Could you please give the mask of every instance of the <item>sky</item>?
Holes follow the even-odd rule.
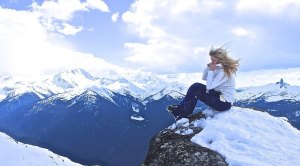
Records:
[[[128,70],[135,71],[147,71],[155,73],[169,73],[202,72],[205,66],[209,61],[208,51],[212,46],[217,47],[225,46],[232,58],[241,60],[239,71],[251,72],[261,70],[288,69],[300,67],[299,45],[300,41],[300,0],[230,0],[226,1],[214,0],[82,0],[0,0],[0,73],[24,75],[43,75],[76,68],[82,68],[94,73],[111,73]]]

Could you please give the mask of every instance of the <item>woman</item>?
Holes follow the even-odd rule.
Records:
[[[236,72],[239,65],[239,60],[234,60],[228,56],[228,52],[222,48],[216,48],[218,49],[211,48],[209,53],[211,61],[206,67],[203,73],[203,80],[206,80],[206,85],[199,83],[195,83],[189,87],[186,95],[182,101],[179,105],[171,105],[167,107],[167,110],[171,112],[177,120],[183,118],[187,118],[193,111],[196,105],[198,99],[212,108],[218,111],[224,111],[230,109],[234,101],[235,87],[235,80],[234,75]]]

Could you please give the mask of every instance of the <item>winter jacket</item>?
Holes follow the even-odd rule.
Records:
[[[226,100],[225,101],[232,103],[230,104],[233,104],[235,96],[235,79],[233,75],[230,78],[225,75],[222,64],[218,64],[216,69],[214,71],[210,70],[208,65],[204,70],[202,79],[205,80],[206,80],[206,89],[209,90],[213,89],[216,91],[222,92],[221,93],[221,99],[222,97]]]

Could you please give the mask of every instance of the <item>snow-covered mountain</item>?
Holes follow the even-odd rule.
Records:
[[[158,100],[167,95],[177,99],[182,97],[186,92],[189,86],[195,82],[204,82],[201,80],[202,74],[200,73],[190,73],[170,74],[156,75],[144,72],[129,73],[122,75],[113,75],[110,77],[105,76],[105,77],[94,76],[83,69],[73,69],[75,70],[66,71],[34,80],[24,80],[8,75],[0,75],[0,102],[6,102],[13,101],[17,103],[19,97],[26,95],[32,98],[28,101],[47,99],[46,102],[50,103],[50,100],[60,98],[63,100],[68,100],[82,93],[88,89],[107,99],[116,104],[113,98],[114,93],[132,96],[143,103],[144,105],[148,102]],[[253,105],[253,103],[258,103],[266,105],[273,104],[279,101],[281,105],[286,103],[290,104],[300,102],[300,87],[290,85],[282,80],[261,86],[238,88],[236,97],[237,105],[259,108],[257,105]],[[298,117],[300,113],[299,110],[294,110],[293,114]],[[282,116],[286,116],[293,119],[290,115],[279,114]],[[134,106],[131,107],[138,112],[139,109]],[[277,109],[270,108],[269,106],[268,111]]]
[[[170,104],[178,103],[186,92],[188,87],[195,82],[201,82],[202,73],[190,73],[155,75],[148,73],[129,73],[122,75],[102,76],[94,76],[81,69],[70,70],[33,80],[4,75],[0,76],[0,131],[9,131],[10,135],[21,140],[27,140],[32,144],[51,149],[56,153],[62,153],[69,158],[83,164],[104,164],[118,165],[122,164],[137,165],[144,157],[140,151],[147,148],[148,139],[152,138],[154,134],[171,123],[173,119],[169,113],[165,111],[165,107]],[[254,108],[269,112],[272,116],[287,117],[290,123],[300,129],[300,111],[300,88],[286,83],[281,79],[280,81],[261,86],[241,88],[237,89],[237,99],[235,105]],[[198,101],[197,110],[203,110],[205,106]],[[127,154],[129,148],[134,150]]]
[[[145,165],[210,165],[249,166],[263,166],[300,165],[300,131],[295,128],[288,123],[286,118],[282,117],[274,117],[267,113],[251,109],[238,107],[232,107],[230,110],[223,112],[214,111],[208,108],[199,113],[195,114],[187,119],[185,118],[179,120],[169,127],[161,131],[151,140],[148,154],[144,162]],[[220,154],[219,158],[214,156]]]
[[[0,163],[1,165],[10,166],[15,166],[19,165],[26,166],[42,166],[40,165],[47,166],[55,166],[59,165],[60,166],[79,166],[80,164],[73,162],[67,158],[65,157],[60,156],[46,149],[30,145],[24,144],[20,142],[16,141],[7,135],[3,133],[0,132]]]
[[[103,95],[110,99],[110,91],[116,92],[124,95],[129,94],[140,100],[144,100],[148,96],[158,93],[166,94],[173,90],[184,94],[188,86],[187,81],[183,81],[190,76],[181,74],[176,77],[173,75],[161,75],[157,76],[147,73],[141,73],[133,75],[122,75],[124,76],[116,75],[109,77],[111,78],[103,77],[94,77],[83,69],[74,69],[76,70],[65,71],[56,74],[42,79],[33,81],[29,80],[13,79],[7,76],[2,76],[0,83],[0,101],[8,97],[16,97],[21,95],[25,93],[33,93],[40,97],[39,98],[43,99],[53,95],[77,91],[78,92],[83,90],[90,89],[94,91],[99,92],[99,95]]]
[[[273,102],[283,100],[300,101],[300,86],[294,86],[290,85],[287,83],[282,79],[281,80],[275,83],[270,83],[266,85],[262,86],[244,88],[239,90],[236,97],[237,100],[256,100],[260,98],[262,98],[267,102]]]
[[[170,74],[156,75],[144,72],[130,73],[122,75],[113,75],[110,77],[96,77],[82,69],[73,69],[75,70],[65,71],[33,81],[29,80],[25,81],[8,75],[1,75],[0,84],[0,101],[13,101],[17,102],[19,97],[25,94],[33,96],[31,100],[48,99],[45,102],[58,97],[67,100],[79,95],[88,89],[107,99],[116,104],[113,98],[115,92],[124,96],[128,95],[132,96],[143,103],[145,105],[147,102],[161,99],[166,95],[171,96],[176,99],[180,98],[184,95],[191,84],[195,82],[204,82],[201,80],[202,74],[200,73],[190,73]],[[287,103],[289,104],[300,102],[300,87],[290,85],[282,80],[261,86],[238,88],[236,97],[237,105],[259,108],[257,105],[253,105],[253,103],[263,103],[266,107],[269,103],[274,105],[275,102],[284,102],[280,105]],[[294,119],[300,115],[299,110],[293,110],[294,118],[286,114],[274,114]],[[138,112],[138,108],[132,106],[132,108]],[[277,109],[270,108],[269,106],[268,111]]]
[[[50,149],[56,153],[63,154],[74,161],[84,164],[91,165],[97,164],[110,165],[137,165],[143,158],[147,148],[148,140],[153,136],[152,134],[171,123],[173,119],[167,111],[155,111],[158,110],[165,110],[162,108],[171,103],[166,101],[162,104],[156,105],[151,102],[147,102],[147,112],[146,107],[139,99],[129,94],[118,93],[105,88],[92,86],[92,88],[82,89],[75,87],[63,93],[53,94],[52,96],[41,98],[35,93],[31,92],[22,93],[17,96],[11,96],[0,101],[0,131],[5,131],[11,135],[19,141],[26,140],[31,144]],[[128,152],[129,147],[132,151]]]
[[[243,107],[248,107],[255,108],[260,110],[269,112],[271,115],[279,117],[287,117],[290,123],[297,128],[300,129],[300,122],[299,118],[300,114],[300,86],[292,86],[287,83],[281,78],[280,81],[261,86],[244,88],[242,89],[238,89],[238,92],[236,96],[236,100],[235,105]]]
[[[103,90],[103,88],[123,94],[129,94],[143,101],[145,98],[158,93],[164,89],[170,89],[185,94],[188,87],[195,82],[200,82],[205,83],[202,79],[202,73],[190,73],[168,74],[162,74],[158,75],[140,71],[123,73],[122,75],[114,73],[115,74],[109,76],[105,75],[101,76],[101,75],[94,76],[83,69],[76,69],[72,70],[66,71],[34,80],[25,79],[20,77],[7,75],[0,75],[0,101],[7,97],[8,95],[12,96],[16,96],[23,93],[30,92],[34,93],[41,98],[49,97],[55,94],[63,93],[80,89],[81,90],[91,89],[95,91],[98,89]],[[297,68],[293,70],[287,70],[289,74],[284,74],[285,70],[279,71],[275,74],[269,71],[261,71],[257,73],[240,73],[237,77],[237,84],[241,91],[243,90],[252,89],[247,85],[255,85],[255,87],[265,85],[268,83],[275,83],[274,78],[278,78],[280,76],[290,83],[294,83],[296,85],[300,79],[297,75],[299,72]],[[271,89],[274,91],[270,94],[265,94],[264,96],[268,95],[268,101],[280,100],[282,97],[285,99],[299,100],[299,97],[296,97],[299,90],[295,86],[287,85],[288,87],[286,93],[287,94],[281,93],[284,88],[274,89],[270,86],[266,87],[263,86],[252,93],[245,91],[237,95],[238,99],[251,98],[256,98],[251,94],[262,95],[262,93]],[[109,93],[105,95],[109,98]],[[295,87],[296,89],[290,88]]]

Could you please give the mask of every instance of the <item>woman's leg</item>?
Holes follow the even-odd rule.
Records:
[[[230,102],[226,102],[220,101],[219,99],[212,102],[206,103],[207,105],[218,111],[225,111],[230,109],[232,105],[231,104]]]
[[[176,110],[175,115],[175,116],[178,115],[178,119],[182,118],[186,118],[187,117],[191,114],[192,114],[197,102],[197,100],[201,100],[202,101],[206,92],[206,86],[200,83],[194,83],[194,84],[190,86],[187,92],[187,93],[182,101],[179,105],[179,109]]]
[[[231,103],[227,102],[220,101],[220,97],[219,94],[210,93],[206,93],[206,86],[200,83],[194,83],[194,84],[190,86],[187,92],[187,93],[182,101],[179,105],[171,105],[170,108],[166,108],[177,118],[175,119],[186,118],[191,114],[192,114],[197,102],[197,100],[199,100],[203,102],[207,105],[218,111],[223,111],[227,110],[231,108]]]
[[[225,102],[220,100],[220,95],[221,93],[217,91],[213,90],[209,90],[209,93],[205,93],[202,98],[198,99],[200,100],[206,104],[207,105],[218,111],[225,111],[231,108],[231,103],[229,102]]]

